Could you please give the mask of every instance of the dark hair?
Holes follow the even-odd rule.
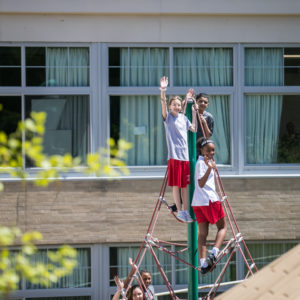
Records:
[[[203,97],[204,98],[210,99],[209,98],[208,94],[204,93],[199,93],[196,97],[196,101],[199,99]]]
[[[144,269],[145,270],[141,270],[140,273],[142,275],[145,273],[149,273],[151,276],[151,274],[148,270]]]
[[[205,146],[210,143],[215,144],[213,140],[208,139],[204,137],[202,137],[198,139],[196,143],[197,155],[199,156],[201,153],[201,149]]]
[[[143,291],[140,287],[139,285],[134,285],[129,289],[128,296],[128,300],[132,300],[133,299],[132,296],[133,298],[133,293],[136,288],[138,288],[142,291],[143,295],[143,299],[145,299],[145,295]]]

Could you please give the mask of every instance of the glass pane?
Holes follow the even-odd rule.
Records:
[[[45,86],[46,84],[46,70],[45,68],[41,68],[37,67],[35,68],[26,68],[26,85],[29,86]]]
[[[134,261],[141,247],[110,247],[110,285],[113,286],[115,285],[113,278],[116,275],[123,279],[127,277],[131,269],[131,267],[128,262],[130,256]],[[150,272],[152,279],[152,285],[159,285],[164,284],[162,277],[158,269],[153,257],[147,249],[139,269],[139,271],[146,270]],[[171,256],[161,251],[154,249],[154,251],[164,271],[170,282],[171,282]],[[132,284],[136,284],[135,280]]]
[[[21,48],[19,47],[0,47],[0,86],[20,86],[21,84]]]
[[[300,142],[300,123],[298,115],[300,108],[300,95],[294,95],[290,96],[282,95],[250,95],[246,97],[246,106],[245,110],[246,118],[246,142],[247,158],[246,162],[250,164],[263,164],[286,163],[300,163],[300,156],[299,152]]]
[[[56,283],[51,284],[49,288],[76,288],[91,287],[91,256],[90,249],[82,248],[77,249],[77,261],[78,263],[71,275],[62,278]],[[31,261],[33,264],[37,264],[41,262],[45,264],[50,263],[48,256],[48,252],[55,250],[56,249],[43,249],[38,251],[33,257],[32,255]],[[35,285],[29,282],[26,282],[26,289],[45,289],[46,287],[39,285]]]
[[[295,242],[282,242],[266,243],[262,242],[258,243],[250,243],[250,242],[246,244],[248,248],[255,263],[259,270],[274,260],[278,258],[293,247],[297,245],[297,243]],[[245,276],[246,274],[248,270],[245,270]]]
[[[164,75],[169,76],[169,52],[167,48],[109,48],[109,86],[159,86],[159,80]]]
[[[89,86],[89,48],[87,47],[26,47],[26,86]]]
[[[67,297],[52,297],[48,298],[50,297],[44,298],[45,297],[41,298],[26,298],[26,300],[89,300],[92,298],[89,296],[71,296]]]
[[[21,48],[19,47],[0,47],[0,66],[21,66]]]
[[[2,105],[2,109],[0,112],[0,130],[5,132],[7,135],[13,132],[17,129],[18,122],[22,121],[21,120],[21,97],[19,96],[0,96],[0,104]]]
[[[69,153],[74,157],[80,156],[84,162],[88,150],[89,128],[89,97],[84,95],[77,96],[71,95],[58,95],[38,96],[26,96],[25,101],[26,117],[29,117],[31,111],[43,111],[47,113],[47,119],[45,124],[44,147],[45,153],[49,155],[62,155]],[[28,162],[27,167],[33,166],[30,162]]]
[[[285,48],[284,51],[284,61],[285,71],[284,75],[285,81],[285,85],[290,86],[299,86],[300,84],[300,48]]]
[[[126,163],[131,166],[134,165],[167,165],[167,150],[165,134],[162,117],[161,116],[161,106],[159,96],[122,96],[120,97],[111,97],[110,105],[111,125],[111,137],[117,140],[120,138],[125,140],[133,144],[133,146],[128,152]]]
[[[233,86],[233,52],[231,48],[175,48],[174,51],[174,60],[173,58],[174,68],[173,72],[174,78],[174,85],[179,86]]]
[[[46,48],[44,47],[26,47],[26,66],[40,66],[38,67],[45,66],[46,64]]]
[[[245,48],[245,84],[248,86],[280,86],[284,85],[284,71],[283,48]]]
[[[0,66],[0,86],[21,86],[21,67],[4,67]]]
[[[211,137],[215,142],[216,149],[215,154],[215,159],[216,163],[221,164],[230,164],[231,160],[230,137],[230,119],[229,115],[230,111],[230,97],[223,95],[210,95],[209,98],[209,106],[207,111],[213,115],[214,121],[214,127],[212,137]]]

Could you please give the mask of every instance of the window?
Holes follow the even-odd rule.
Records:
[[[48,298],[50,297],[44,298],[24,298],[27,300],[89,300],[92,298],[89,296],[73,296],[69,297],[54,297]]]
[[[0,112],[0,126],[2,132],[3,130],[6,134],[10,135],[9,134],[16,131],[18,123],[21,119],[21,97],[19,96],[0,96],[0,104],[2,105],[2,109]]]
[[[8,134],[16,130],[18,122],[29,117],[32,111],[43,111],[47,113],[44,141],[44,153],[50,155],[63,155],[69,153],[74,157],[80,156],[84,163],[86,155],[90,149],[90,112],[90,66],[89,47],[44,47],[30,46],[10,47],[2,46],[0,50],[0,102],[3,108],[0,112],[0,121],[1,129]],[[33,167],[32,162],[26,160],[25,167]],[[15,86],[13,92],[6,86]],[[23,62],[20,54],[25,53]],[[21,73],[25,75],[22,82]],[[56,87],[59,87],[59,95]]]
[[[260,269],[279,257],[281,255],[288,251],[299,243],[295,242],[291,242],[277,241],[275,242],[258,242],[260,243],[255,242],[251,242],[247,243],[247,246],[258,269]]]
[[[169,53],[167,48],[109,48],[109,82],[110,86],[157,86],[157,82],[163,75],[168,76],[169,74]]]
[[[70,276],[63,277],[56,283],[51,285],[49,288],[78,288],[91,287],[91,256],[90,249],[84,248],[77,248],[77,259],[78,263]],[[47,265],[48,259],[47,253],[56,249],[40,249],[32,258],[32,263],[37,263],[41,262]],[[27,281],[26,285],[26,289],[45,289],[45,286],[35,285]]]
[[[21,84],[21,48],[19,47],[0,47],[0,86],[20,86]]]
[[[131,267],[128,263],[128,259],[130,256],[133,260],[137,257],[140,247],[136,247],[110,247],[110,284],[111,286],[115,285],[113,278],[117,274],[120,278],[126,278],[130,271]],[[147,251],[142,261],[141,265],[139,269],[140,271],[144,269],[148,270],[152,276],[152,284],[156,285],[160,285],[164,284],[162,277],[158,270],[153,257],[149,251]],[[156,255],[166,275],[170,281],[171,273],[171,256],[164,253],[164,252],[154,249]]]
[[[44,144],[45,153],[49,155],[63,155],[69,152],[74,157],[80,156],[84,160],[88,150],[88,142],[89,106],[88,96],[82,95],[72,96],[74,95],[39,95],[29,96],[29,95],[25,97],[25,116],[29,118],[31,111],[43,111],[47,113],[47,117],[45,125]]]
[[[299,70],[300,66],[300,48],[245,48],[245,84],[250,87],[245,95],[245,122],[246,164],[300,164],[299,150],[300,140],[300,125],[298,114],[300,107],[300,92],[296,93],[290,88],[280,91],[281,86],[300,86]],[[255,86],[264,86],[258,93]],[[276,88],[278,92],[274,93],[272,89]]]
[[[233,86],[233,48],[209,48],[154,48],[139,47],[125,48],[110,47],[108,51],[109,55],[108,61],[109,65],[109,86],[116,87],[110,97],[110,136],[116,140],[124,139],[132,143],[133,147],[128,153],[128,157],[126,163],[130,166],[154,166],[167,164],[167,150],[164,125],[161,115],[161,107],[158,87],[160,78],[165,75],[169,77],[170,89],[176,88],[182,98],[188,88],[193,87],[198,93],[201,86],[214,87],[220,88]],[[215,118],[215,138],[217,148],[223,149],[216,154],[216,161],[220,164],[231,164],[230,133],[230,115],[229,117],[231,99],[227,92],[221,93],[215,95],[211,92],[209,110]],[[146,95],[139,87],[145,87]],[[171,63],[169,57],[173,57]],[[127,87],[126,94],[123,92]]]
[[[300,48],[245,48],[245,84],[248,86],[300,86]]]
[[[246,104],[245,108],[246,118],[246,151],[247,149],[246,162],[249,164],[263,164],[286,163],[300,163],[300,123],[298,113],[300,110],[300,95],[246,95]]]
[[[233,85],[233,57],[231,48],[174,48],[174,69],[173,73],[175,86],[188,86],[186,87],[195,86],[229,86]]]
[[[73,48],[67,47],[26,47],[26,86],[89,86],[89,48],[85,47],[77,47]]]

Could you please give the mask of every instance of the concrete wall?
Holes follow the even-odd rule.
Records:
[[[23,1],[11,0],[0,0],[0,41],[5,42],[124,42],[132,43],[137,42],[174,43],[178,42],[191,43],[195,42],[220,43],[254,43],[258,42],[269,43],[285,42],[292,43],[299,41],[300,13],[300,2],[296,0],[282,1],[278,0],[260,1],[240,1],[230,0],[225,2],[221,0],[209,1],[190,0],[186,1],[173,0],[157,1],[121,0],[117,1],[91,0],[84,1],[34,0]]]
[[[42,244],[59,244],[63,243],[76,244],[86,243],[90,244],[99,243],[142,242],[148,227],[156,202],[160,190],[161,180],[139,180],[105,181],[98,180],[81,182],[75,181],[60,182],[45,189],[33,187],[30,183],[25,187],[19,183],[13,182],[5,183],[5,191],[1,193],[0,206],[2,213],[0,217],[0,225],[17,225],[24,230],[37,230],[43,233],[44,239]],[[285,178],[268,179],[224,179],[223,184],[228,195],[230,204],[243,236],[248,240],[259,240],[300,239],[300,187],[298,178],[291,179]],[[186,241],[186,225],[178,222],[171,216],[165,206],[163,206],[153,235],[163,240]],[[172,203],[171,194],[168,188],[166,196],[167,202]],[[215,229],[212,225],[209,239],[214,239]]]

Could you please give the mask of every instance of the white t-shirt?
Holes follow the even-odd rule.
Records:
[[[188,147],[187,136],[187,132],[191,126],[191,122],[188,119],[184,114],[180,113],[175,117],[171,113],[167,113],[166,121],[164,121],[168,151],[168,159],[174,159],[182,161],[189,161]]]
[[[193,206],[209,206],[209,201],[214,202],[218,201],[220,200],[215,187],[214,170],[212,169],[210,173],[207,181],[203,188],[200,188],[198,181],[198,180],[202,178],[206,172],[208,168],[204,161],[204,157],[203,156],[199,156],[199,157],[196,164],[195,171],[195,188],[193,196],[192,205]]]

